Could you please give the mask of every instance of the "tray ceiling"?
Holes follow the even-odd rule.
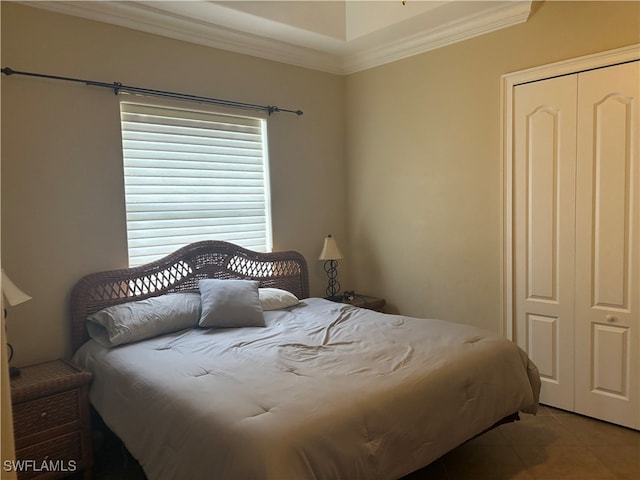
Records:
[[[449,0],[445,1],[407,0],[404,6],[400,0],[258,1],[66,1],[20,2],[32,6],[118,25],[181,40],[337,74],[349,74],[394,61],[526,21],[529,15],[532,1],[528,0],[476,1]]]

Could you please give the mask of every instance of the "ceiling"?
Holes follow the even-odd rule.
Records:
[[[451,0],[407,0],[404,6],[400,0],[256,1],[222,1],[188,0],[184,1],[66,1],[20,2],[41,8],[100,21],[203,45],[337,74],[349,74],[394,61],[526,21],[531,9],[532,0],[473,1]]]

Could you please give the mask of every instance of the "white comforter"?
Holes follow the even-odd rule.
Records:
[[[396,479],[427,464],[509,414],[520,410],[535,413],[540,385],[537,370],[520,349],[506,339],[477,328],[448,322],[388,315],[312,298],[288,310],[265,312],[267,328],[187,330],[107,350],[90,340],[76,354],[75,361],[95,374],[89,397],[99,413],[141,464],[150,480],[273,479]]]

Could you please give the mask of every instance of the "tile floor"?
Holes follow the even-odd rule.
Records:
[[[548,407],[542,405],[537,416],[521,414],[521,421],[503,425],[457,448],[430,465],[404,478],[405,480],[640,480],[640,432],[613,425]],[[121,447],[117,440],[106,438],[101,451],[96,451],[94,480],[146,480],[142,470],[135,461]]]

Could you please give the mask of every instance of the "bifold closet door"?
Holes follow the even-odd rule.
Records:
[[[542,381],[541,402],[573,411],[574,403],[574,268],[575,223],[576,113],[577,75],[571,75],[517,86],[514,92],[513,230],[514,299],[515,341],[527,352],[539,369]]]
[[[640,430],[640,126],[639,122],[640,80],[640,61],[628,63],[516,86],[514,90],[513,237],[514,330],[517,343],[525,349],[538,366],[543,382],[540,402]]]
[[[640,428],[640,166],[640,126],[638,116],[640,93],[640,62],[636,62],[580,73],[578,79],[576,217],[575,359],[576,363],[575,388],[575,411],[636,429]]]

